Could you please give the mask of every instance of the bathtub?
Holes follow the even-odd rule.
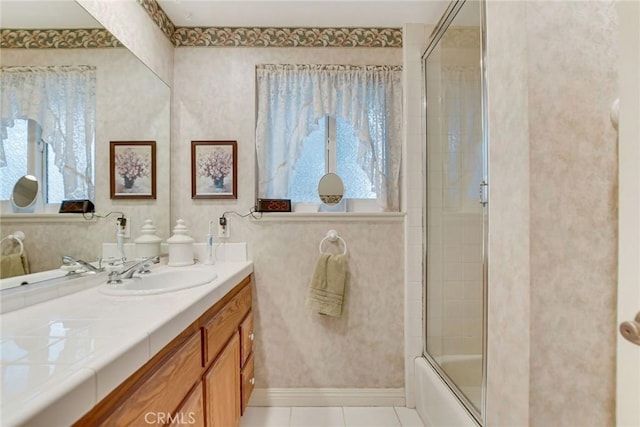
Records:
[[[453,392],[436,371],[424,357],[417,357],[415,361],[415,379],[416,409],[425,423],[425,427],[477,427],[478,425],[474,418],[466,409]],[[447,371],[449,375],[470,400],[480,402],[481,396],[481,372],[482,358],[478,355],[455,355],[453,356],[440,356],[438,362]]]

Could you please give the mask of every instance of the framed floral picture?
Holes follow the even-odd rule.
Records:
[[[110,141],[110,193],[111,199],[156,199],[156,141],[138,141],[134,142],[124,141]]]
[[[191,150],[192,192],[192,198],[231,199],[237,199],[237,141],[192,141]]]

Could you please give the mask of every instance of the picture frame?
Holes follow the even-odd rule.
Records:
[[[156,199],[156,141],[110,141],[110,199]]]
[[[237,199],[237,141],[192,141],[191,146],[192,199]]]

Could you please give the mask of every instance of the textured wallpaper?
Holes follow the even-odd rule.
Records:
[[[256,222],[228,214],[231,241],[246,241],[255,267],[256,387],[404,387],[403,293],[404,279],[403,222],[321,222]],[[402,49],[334,48],[330,49],[294,48],[223,48],[215,49],[181,48],[176,50],[172,113],[172,221],[183,217],[197,241],[203,241],[210,220],[216,220],[224,211],[236,211],[243,214],[255,203],[255,65],[261,63],[310,63],[401,64]],[[338,320],[311,313],[304,305],[307,288],[318,254],[318,244],[329,229],[335,229],[344,237],[349,247],[350,278],[348,282],[345,314]],[[238,144],[238,200],[191,200],[190,144],[192,140],[236,140]]]
[[[529,44],[529,90],[531,153],[531,426],[602,426],[615,424],[616,282],[617,278],[617,150],[616,135],[610,121],[610,107],[617,94],[617,50],[618,22],[613,1],[527,3],[527,29]]]
[[[527,35],[522,30],[526,15],[525,2],[491,2],[487,3],[487,74],[489,137],[489,173],[488,308],[486,424],[490,426],[527,426],[529,421],[529,330],[530,318],[529,302],[530,282],[529,257],[529,143],[527,105]]]
[[[132,239],[138,236],[145,217],[153,219],[162,237],[168,237],[170,228],[168,215],[169,205],[169,89],[154,74],[126,49],[7,49],[2,52],[2,65],[65,65],[76,64],[95,65],[97,69],[96,112],[97,117],[96,132],[95,172],[96,194],[95,205],[98,212],[122,211],[131,219]],[[34,272],[59,267],[62,253],[88,260],[95,260],[100,254],[102,242],[115,242],[116,235],[115,216],[95,222],[83,222],[68,224],[55,223],[51,224],[17,223],[3,224],[1,229],[22,230],[26,235],[25,245]],[[109,194],[109,141],[136,141],[141,140],[156,140],[157,180],[157,200],[111,200]]]

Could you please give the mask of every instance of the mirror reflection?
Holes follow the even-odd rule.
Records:
[[[36,130],[20,150],[15,151],[6,138],[19,127],[17,123],[2,133],[3,161],[9,165],[14,158],[17,171],[11,178],[4,175],[8,169],[0,160],[0,196],[2,239],[12,230],[22,230],[25,235],[24,245],[32,273],[59,269],[63,255],[94,262],[102,255],[102,243],[113,243],[117,241],[116,214],[101,220],[84,221],[81,215],[74,216],[58,214],[60,200],[88,198],[94,202],[97,213],[122,212],[130,224],[131,236],[124,243],[132,242],[137,237],[145,219],[150,218],[157,227],[157,234],[165,240],[170,234],[169,216],[170,198],[169,187],[170,89],[135,56],[115,40],[107,47],[96,48],[86,29],[105,29],[75,1],[45,1],[31,2],[4,0],[0,4],[0,25],[3,31],[2,67],[51,67],[86,66],[95,68],[96,77],[95,94],[95,116],[92,145],[89,159],[94,163],[86,174],[94,181],[94,194],[87,197],[70,196],[66,189],[57,194],[52,189],[57,173],[64,184],[68,172],[49,141],[42,141],[43,122],[34,126]],[[109,142],[122,141],[156,141],[157,191],[156,200],[111,200],[109,190]],[[20,177],[27,174],[37,176],[39,182],[35,212],[29,216],[14,212],[11,203],[12,188]],[[71,29],[67,37],[60,37],[60,31],[43,32],[42,29],[64,29]],[[24,133],[28,135],[32,123],[26,123]],[[47,153],[40,159],[33,157],[39,151]],[[69,42],[76,45],[55,48]],[[7,123],[2,110],[2,124]],[[36,41],[47,48],[33,45]],[[51,214],[46,218],[40,213]]]
[[[15,185],[12,192],[11,200],[16,212],[28,210],[29,208],[33,208],[36,202],[38,194],[38,187],[39,189],[37,178],[31,175],[25,175],[18,180]]]
[[[341,202],[344,194],[344,186],[341,178],[336,173],[326,173],[320,180],[318,186],[318,193],[320,198],[325,205],[333,206]]]

